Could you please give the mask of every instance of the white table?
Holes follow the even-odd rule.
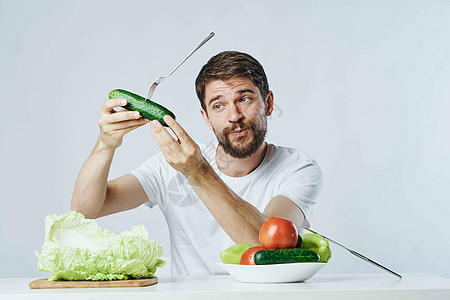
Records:
[[[166,299],[211,299],[216,300],[227,299],[256,299],[261,300],[268,299],[272,300],[281,299],[313,299],[317,300],[324,299],[366,300],[377,299],[387,300],[392,299],[405,299],[412,300],[421,299],[446,300],[450,299],[450,279],[427,274],[412,273],[403,275],[403,279],[399,279],[386,273],[378,273],[374,274],[335,274],[317,275],[305,282],[301,283],[269,284],[256,284],[242,283],[227,275],[183,278],[171,277],[160,277],[158,284],[152,286],[135,288],[69,289],[30,290],[27,284],[35,278],[0,278],[0,299],[106,299],[110,300],[117,299],[149,299],[153,300]]]

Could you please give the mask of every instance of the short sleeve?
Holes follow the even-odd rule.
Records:
[[[148,202],[144,204],[151,208],[155,206],[160,204],[161,196],[163,189],[162,185],[163,179],[163,174],[164,165],[162,161],[163,158],[161,153],[158,153],[150,158],[144,162],[137,168],[131,171],[130,174],[134,175],[138,180],[143,188],[148,198]]]
[[[297,204],[305,216],[305,220],[303,227],[309,228],[310,226],[308,218],[311,207],[315,204],[322,187],[322,182],[323,182],[321,169],[315,161],[311,160],[309,163],[296,167],[292,167],[283,181],[280,186],[278,194],[286,197]]]

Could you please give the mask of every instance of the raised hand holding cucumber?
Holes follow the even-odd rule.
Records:
[[[99,140],[105,147],[115,149],[122,144],[123,136],[129,132],[146,124],[150,121],[150,120],[142,118],[139,112],[124,110],[117,111],[114,109],[127,105],[127,100],[122,98],[115,99],[112,99],[105,101],[100,110],[99,117],[99,121],[100,133]]]
[[[176,116],[170,111],[164,107],[152,101],[147,101],[142,97],[133,93],[121,89],[117,89],[110,92],[109,95],[110,100],[105,102],[100,111],[100,115],[99,124],[101,133],[100,135],[100,139],[103,144],[114,149],[121,145],[123,138],[125,134],[146,124],[151,120],[158,120],[165,126],[167,126],[163,119],[164,114],[170,115],[173,119]],[[116,112],[115,108],[125,108]]]
[[[169,110],[161,105],[131,92],[119,89],[115,89],[109,93],[109,97],[113,103],[108,106],[116,105],[120,99],[120,105],[127,110],[119,112],[128,114],[122,118],[115,118],[121,121],[113,126],[109,123],[102,127],[110,130],[105,130],[104,134],[111,140],[113,145],[120,146],[124,134],[145,124],[150,120],[152,121],[152,133],[167,162],[174,168],[187,176],[204,165],[205,160],[198,146],[175,119],[175,115]],[[176,141],[163,126],[170,127],[177,137]],[[137,118],[138,114],[146,119],[132,121],[128,118]],[[112,107],[109,111],[111,116],[115,113]],[[130,110],[134,112],[125,112]]]

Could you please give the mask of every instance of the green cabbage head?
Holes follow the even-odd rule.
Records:
[[[46,234],[41,253],[35,252],[38,258],[38,270],[50,272],[49,280],[120,280],[153,277],[158,267],[164,266],[166,262],[160,258],[163,253],[162,247],[156,242],[148,239],[148,232],[144,226],[134,226],[128,231],[123,232],[118,235],[107,230],[100,228],[94,220],[86,219],[83,214],[74,211],[70,211],[60,216],[56,215],[46,216],[45,225]]]

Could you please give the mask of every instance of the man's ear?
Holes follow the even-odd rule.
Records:
[[[270,116],[272,114],[274,106],[274,96],[272,91],[269,91],[266,100],[266,116]]]
[[[210,121],[206,111],[202,108],[201,107],[200,111],[202,115],[202,117],[203,117],[206,124],[210,129],[212,132],[213,130],[213,128]]]

